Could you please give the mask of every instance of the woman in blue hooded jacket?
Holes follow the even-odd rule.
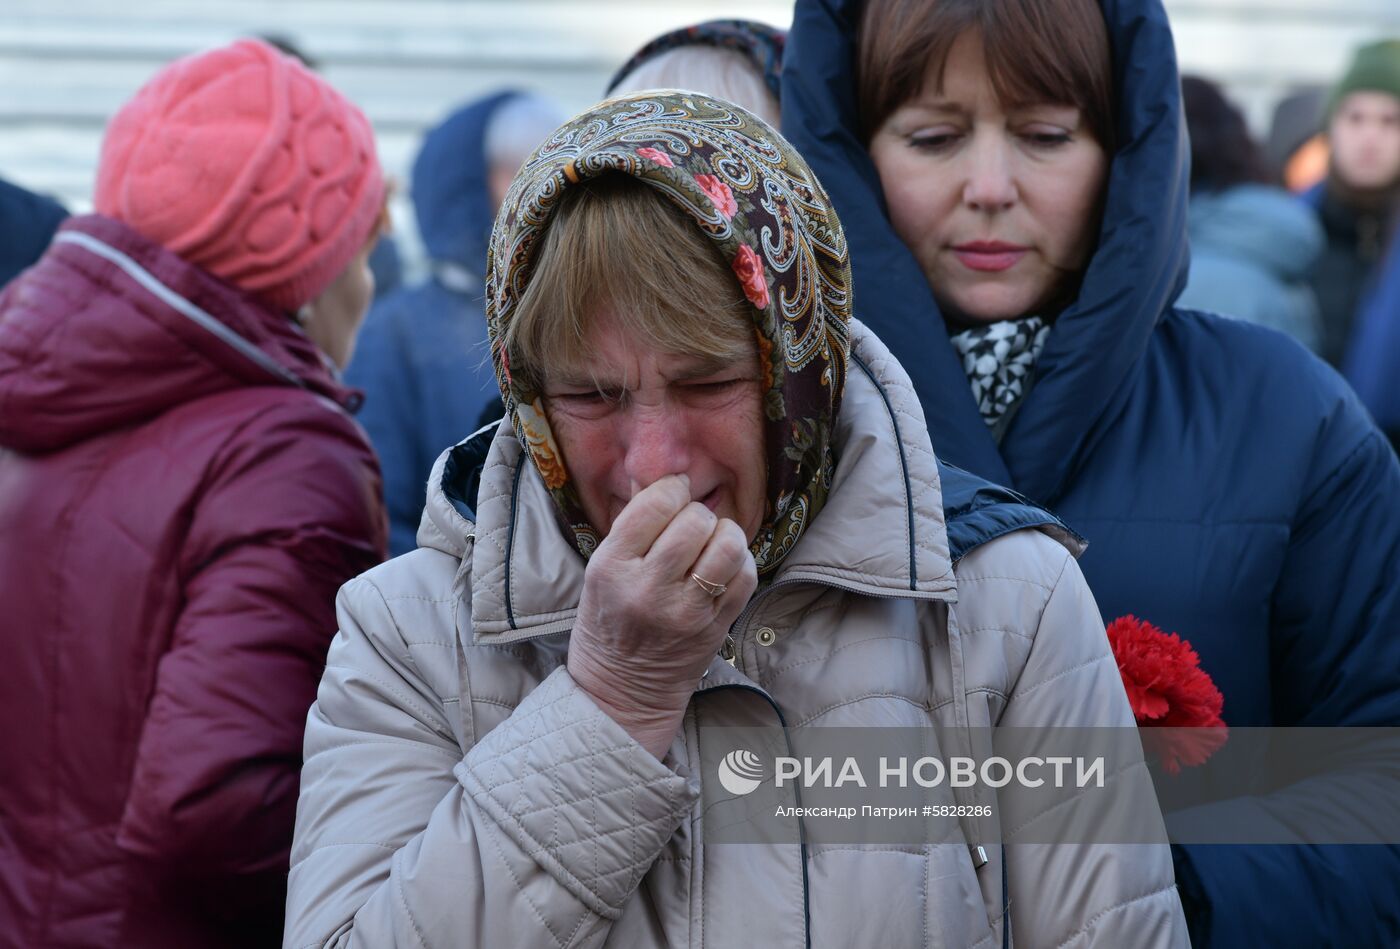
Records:
[[[1295,342],[1269,329],[1175,307],[1187,274],[1187,148],[1172,35],[1160,0],[798,0],[782,73],[783,126],[830,192],[850,239],[857,315],[883,337],[912,375],[939,457],[1052,507],[1090,540],[1082,564],[1106,620],[1132,613],[1189,640],[1223,696],[1229,726],[1386,726],[1400,723],[1400,465],[1343,380]],[[1184,845],[1176,848],[1178,878],[1197,945],[1393,945],[1400,936],[1400,847]],[[1265,806],[1298,801],[1298,787],[1249,788]],[[1330,805],[1363,815],[1377,802],[1359,793]]]

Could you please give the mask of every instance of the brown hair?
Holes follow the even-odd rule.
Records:
[[[1114,149],[1114,125],[1112,60],[1106,25],[1096,0],[867,0],[857,30],[856,86],[861,132],[867,143],[889,115],[920,92],[930,65],[936,64],[938,85],[942,84],[946,57],[954,42],[969,29],[981,37],[993,89],[1002,102],[1009,105],[1042,102],[1075,106],[1082,111],[1086,127],[1108,154]]]
[[[746,358],[754,351],[754,330],[748,304],[736,277],[700,226],[658,190],[633,176],[610,172],[565,191],[539,247],[533,274],[502,335],[513,373],[520,373],[538,390],[549,367],[589,365],[593,356],[590,335],[600,311],[606,307],[627,336],[640,339],[661,352],[721,360]]]

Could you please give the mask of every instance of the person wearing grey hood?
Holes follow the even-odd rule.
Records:
[[[1242,114],[1210,80],[1186,75],[1181,84],[1191,146],[1191,195],[1187,219],[1192,261],[1187,285],[1178,301],[1181,306],[1214,312],[1281,330],[1316,352],[1321,347],[1317,300],[1307,282],[1307,274],[1322,250],[1325,236],[1314,214],[1284,190],[1267,184],[1266,162],[1249,133]]]
[[[500,402],[487,351],[482,299],[487,242],[498,205],[521,162],[564,117],[556,105],[537,95],[503,90],[460,107],[427,135],[412,170],[411,194],[420,234],[431,263],[427,282],[398,290],[377,301],[366,322],[356,357],[347,370],[347,382],[365,391],[366,400],[359,417],[381,459],[390,525],[390,554],[395,556],[411,550],[425,501],[427,477],[438,454],[477,428],[479,418]]]

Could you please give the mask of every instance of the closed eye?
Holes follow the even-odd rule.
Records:
[[[593,390],[558,393],[545,396],[554,408],[570,414],[586,417],[596,418],[610,413],[621,404],[623,397],[621,392],[616,392]]]
[[[957,141],[957,135],[953,133],[937,133],[912,136],[908,139],[909,146],[920,151],[935,152],[944,150],[952,146]]]
[[[549,397],[555,400],[563,400],[571,402],[583,403],[601,401],[615,402],[621,399],[620,393],[597,390],[585,390],[574,392],[556,393]]]
[[[685,388],[699,392],[716,392],[725,391],[741,383],[749,380],[734,378],[736,379],[729,379],[690,383]]]
[[[678,395],[683,402],[692,406],[703,407],[719,407],[727,404],[743,394],[745,387],[754,383],[753,378],[737,377],[684,384],[677,388]]]

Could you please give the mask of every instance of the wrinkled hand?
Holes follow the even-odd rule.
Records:
[[[659,758],[665,756],[696,685],[757,586],[756,567],[743,531],[733,520],[718,517],[704,505],[690,500],[690,481],[682,474],[660,479],[636,494],[614,521],[610,533],[589,558],[579,608],[570,642],[567,666],[571,676],[607,714]],[[714,598],[692,579],[692,573],[728,588]]]

